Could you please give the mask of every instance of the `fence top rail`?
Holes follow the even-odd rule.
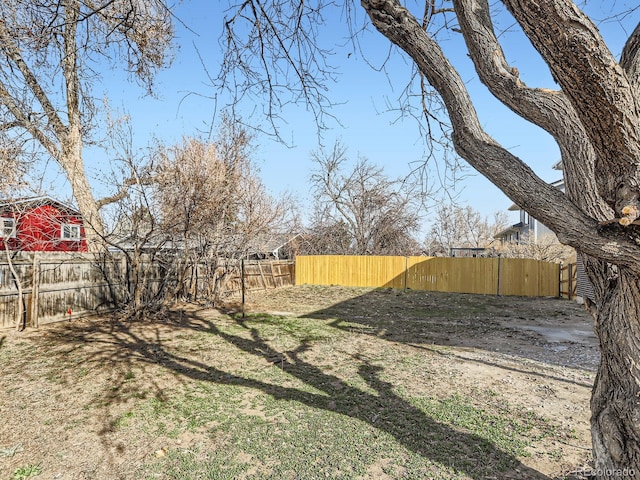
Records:
[[[433,256],[411,255],[351,255],[334,254],[330,255],[300,255],[295,258],[300,260],[309,259],[327,259],[331,258],[347,260],[352,259],[405,259],[429,261],[430,260],[455,262],[460,261],[476,261],[480,262],[493,260],[512,261],[516,263],[537,262],[545,264],[552,264],[566,267],[567,264],[529,258],[514,258],[501,256],[485,257],[453,257]]]

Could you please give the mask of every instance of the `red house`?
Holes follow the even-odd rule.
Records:
[[[0,200],[0,249],[4,250],[8,246],[9,250],[30,251],[86,252],[87,248],[82,218],[81,214],[74,208],[47,196],[7,200]]]

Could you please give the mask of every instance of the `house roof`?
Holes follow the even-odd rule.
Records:
[[[73,206],[55,199],[49,196],[34,196],[32,197],[24,197],[8,199],[0,199],[0,209],[4,209],[7,207],[14,207],[18,205],[32,206],[47,205],[53,205],[62,210],[80,216],[80,213],[77,208]]]
[[[234,255],[244,250],[244,254],[275,254],[276,251],[288,244],[302,234],[265,234],[254,239],[246,243],[245,239],[239,235],[231,235],[228,237],[218,239],[219,245],[214,245],[218,252],[222,254],[226,253]],[[170,250],[174,249],[181,250],[187,248],[202,248],[198,241],[193,241],[175,240],[164,232],[155,233],[144,239],[144,244],[145,248]],[[137,241],[135,235],[120,234],[112,236],[110,240],[113,244],[115,249],[126,249],[133,248]]]
[[[494,237],[496,239],[504,237],[512,233],[516,233],[525,225],[521,222],[518,223],[513,225],[497,233]]]
[[[274,234],[261,236],[250,242],[249,249],[253,251],[253,253],[270,253],[275,252],[301,235],[299,233],[294,235],[290,234]]]

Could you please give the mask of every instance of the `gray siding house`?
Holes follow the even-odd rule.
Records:
[[[553,233],[550,229],[530,215],[524,210],[514,203],[508,210],[519,212],[519,222],[508,227],[495,235],[494,238],[502,243],[512,243],[517,244],[526,243],[537,243],[543,238]],[[564,180],[559,180],[550,184],[564,191]]]

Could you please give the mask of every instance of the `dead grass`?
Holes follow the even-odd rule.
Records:
[[[550,342],[539,333],[544,326],[589,327],[589,318],[569,301],[322,287],[296,287],[252,294],[247,318],[241,318],[230,304],[227,313],[185,305],[160,318],[129,324],[106,319],[62,324],[37,331],[0,333],[0,419],[0,478],[87,479],[357,478],[504,479],[566,478],[569,471],[589,467],[588,399],[598,353],[589,342]]]

